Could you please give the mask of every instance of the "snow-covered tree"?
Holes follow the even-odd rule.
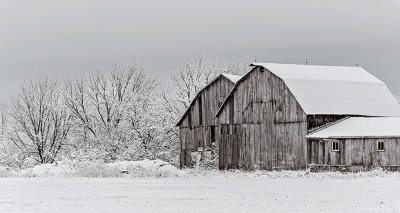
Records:
[[[13,99],[10,114],[12,120],[8,138],[23,152],[25,156],[32,157],[39,163],[52,163],[55,159],[61,150],[68,142],[67,138],[70,128],[70,121],[71,117],[64,106],[56,80],[48,78],[43,78],[36,82],[30,82],[30,84],[22,88],[22,92],[17,98]]]
[[[244,62],[218,60],[207,60],[201,55],[191,59],[179,67],[171,76],[172,84],[167,88],[168,92],[164,93],[163,97],[168,115],[170,120],[177,120],[184,110],[188,108],[190,103],[194,98],[197,93],[200,90],[218,75],[222,73],[238,75],[244,75],[248,70],[248,63],[244,61]]]
[[[104,151],[108,161],[113,161],[122,157],[133,159],[144,155],[147,150],[147,144],[154,139],[149,129],[149,125],[156,125],[159,123],[151,123],[152,119],[149,110],[153,110],[152,102],[158,85],[154,77],[151,77],[145,70],[143,65],[134,63],[127,65],[114,63],[107,71],[99,70],[90,74],[87,79],[71,81],[66,82],[66,90],[65,97],[66,103],[71,112],[75,115],[76,120],[77,134],[86,145],[91,143],[91,147]]]
[[[7,126],[8,113],[6,105],[2,104],[4,105],[0,105],[0,140],[1,142],[4,138],[6,132]]]
[[[197,92],[220,73],[243,74],[247,69],[247,63],[229,62],[220,60],[210,61],[198,56],[180,66],[171,76],[172,85],[164,87],[153,76],[148,73],[142,64],[136,63],[128,64],[114,63],[110,67],[92,72],[88,76],[62,82],[47,78],[31,83],[23,88],[21,94],[13,100],[7,111],[0,109],[0,133],[7,136],[1,145],[0,163],[20,167],[31,165],[31,158],[38,163],[51,163],[57,158],[61,158],[112,161],[120,160],[161,159],[174,163],[178,163],[179,149],[178,130],[175,126],[176,121],[189,104]]]
[[[196,57],[195,57],[182,65],[171,75],[172,85],[174,89],[174,100],[181,106],[179,107],[186,109],[197,93],[201,89],[218,75],[222,73],[239,75],[243,75],[248,69],[248,64],[246,63],[218,60],[212,61],[208,61],[201,55]]]

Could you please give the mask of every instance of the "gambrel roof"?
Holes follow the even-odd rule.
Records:
[[[375,138],[400,137],[400,117],[350,117],[327,127],[309,134],[305,137],[310,138],[322,138],[326,139],[331,138]]]
[[[178,121],[176,125],[177,126],[179,125],[184,118],[187,113],[190,109],[192,105],[193,105],[195,101],[202,92],[204,90],[212,84],[217,80],[221,78],[226,78],[226,79],[234,84],[243,76],[228,74],[222,73],[217,76],[205,86],[200,90],[199,90],[194,98],[190,103],[189,106],[182,115]]]
[[[360,67],[334,66],[301,65],[289,64],[263,63],[255,63],[250,66],[261,67],[268,70],[283,80],[286,85],[303,109],[307,115],[317,114],[345,115],[382,116],[400,116],[400,107],[398,102],[384,83],[377,78]],[[234,92],[239,83],[234,87],[217,113],[221,111],[226,102]],[[251,72],[257,69],[253,69]]]

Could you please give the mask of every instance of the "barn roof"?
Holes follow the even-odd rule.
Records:
[[[200,90],[199,90],[194,98],[190,103],[189,106],[182,115],[178,121],[176,125],[177,126],[179,125],[184,118],[187,113],[190,109],[190,108],[194,103],[195,101],[201,93],[204,90],[209,86],[215,82],[217,80],[222,77],[225,78],[234,84],[236,84],[236,82],[243,76],[228,74],[222,73],[217,76],[205,86]]]
[[[233,83],[236,83],[239,79],[243,77],[243,76],[228,74],[222,73],[224,74],[220,74],[225,77]]]
[[[303,65],[287,64],[265,63],[255,63],[250,65],[265,68],[283,80],[306,114],[321,114],[344,115],[384,116],[400,116],[400,108],[399,104],[385,84],[377,78],[360,67],[332,66]],[[239,82],[231,92],[233,93]],[[225,103],[219,108],[221,110]]]
[[[308,138],[369,138],[400,137],[400,117],[351,117],[342,121],[327,127],[315,132],[311,133],[306,136]]]

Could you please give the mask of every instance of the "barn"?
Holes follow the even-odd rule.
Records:
[[[189,108],[179,121],[181,146],[181,167],[193,165],[193,159],[200,154],[198,150],[213,146],[218,149],[219,163],[219,169],[290,169],[294,170],[305,169],[309,165],[330,169],[343,167],[352,169],[363,168],[367,169],[377,165],[384,166],[395,165],[397,161],[374,160],[371,164],[370,159],[361,161],[354,154],[360,147],[360,140],[369,141],[372,145],[383,138],[390,139],[381,135],[377,135],[373,139],[369,137],[349,138],[334,138],[330,135],[325,136],[320,134],[348,120],[357,119],[382,119],[381,122],[389,121],[389,117],[400,116],[400,107],[397,101],[384,83],[377,78],[360,67],[303,65],[267,63],[253,63],[249,72],[242,77],[220,75],[199,92]],[[363,158],[378,149],[372,149],[362,154]],[[340,146],[339,151],[333,151],[332,144]],[[351,145],[353,147],[351,153],[346,147]],[[390,160],[397,153],[390,153]],[[331,143],[331,139],[339,142]],[[377,157],[383,153],[375,153]]]
[[[241,76],[226,74],[220,74],[199,91],[179,120],[176,125],[180,127],[180,145],[181,149],[180,158],[180,167],[188,167],[193,165],[197,158],[197,154],[199,150],[211,154],[210,151],[213,145],[216,146],[215,141],[215,136],[216,132],[215,128],[217,124],[216,121],[215,114],[223,102],[224,100],[235,84],[241,77]]]
[[[305,169],[313,156],[309,156],[310,152],[306,136],[311,133],[348,117],[377,117],[400,116],[400,106],[392,94],[384,83],[360,67],[330,66],[302,65],[266,63],[254,63],[251,71],[238,80],[217,112],[216,140],[219,148],[219,169],[235,168],[248,169]],[[312,154],[316,148],[310,148]],[[334,164],[342,163],[329,161]]]
[[[332,171],[339,170],[355,171],[372,169],[378,166],[388,170],[394,170],[398,171],[400,166],[400,117],[350,117],[314,132],[306,136],[309,140],[308,145],[308,165],[312,168],[319,170],[328,170]]]

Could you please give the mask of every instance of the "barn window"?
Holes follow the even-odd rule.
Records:
[[[384,142],[382,141],[378,141],[377,144],[377,150],[381,152],[385,151],[384,150]]]
[[[337,141],[332,141],[332,151],[336,151],[335,152],[339,151],[339,142]]]
[[[199,115],[199,124],[201,125],[203,124],[202,111],[202,98],[200,95],[198,101],[199,105],[198,109]]]

